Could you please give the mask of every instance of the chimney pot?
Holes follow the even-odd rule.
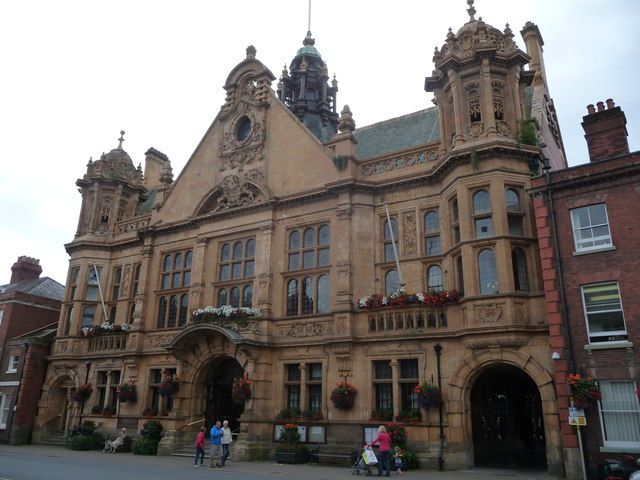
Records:
[[[614,101],[610,98],[606,100],[607,108],[608,109],[614,108],[615,106]]]
[[[604,105],[605,104],[601,101],[599,101],[598,103],[597,101],[597,106],[598,112],[601,112],[605,110]]]
[[[39,263],[39,260],[28,256],[20,256],[11,268],[12,272],[10,283],[15,284],[25,281],[39,278],[40,274],[42,273],[42,269]]]
[[[608,109],[605,110],[604,101],[597,102],[597,112],[594,111],[594,106],[590,105],[587,107],[589,114],[583,117],[582,126],[585,132],[590,161],[593,162],[604,160],[629,154],[629,147],[627,138],[628,134],[626,127],[626,119],[624,113],[619,106],[616,106],[611,98],[606,101]]]
[[[594,114],[595,112],[595,106],[592,104],[590,104],[587,106],[588,114]]]

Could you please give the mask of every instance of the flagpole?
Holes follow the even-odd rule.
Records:
[[[390,215],[388,209],[388,205],[386,202],[384,203],[387,219],[387,223],[392,242],[392,246],[399,278],[400,284],[400,290],[404,290],[405,283],[404,282],[403,277],[400,266],[396,245],[395,240],[395,236],[392,228]]]
[[[93,263],[94,270],[98,283],[99,292],[102,306],[104,322],[106,322],[109,320],[107,316],[106,308],[102,291],[101,286],[101,278],[98,271],[97,267],[95,263]]]

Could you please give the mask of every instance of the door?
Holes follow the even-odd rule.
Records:
[[[232,400],[231,391],[234,378],[243,376],[244,372],[242,368],[235,359],[225,358],[220,362],[213,366],[208,376],[206,393],[205,426],[207,435],[214,423],[219,420],[221,422],[227,419],[230,429],[234,432],[238,432],[240,425],[240,418],[244,410],[244,404],[237,404]]]

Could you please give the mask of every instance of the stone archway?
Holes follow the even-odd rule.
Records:
[[[66,435],[66,432],[73,427],[73,422],[78,413],[78,407],[73,401],[73,394],[79,383],[79,378],[74,370],[66,368],[53,370],[48,376],[43,386],[39,406],[38,418],[34,432],[34,440],[43,440],[53,434],[61,434]]]
[[[471,406],[471,390],[478,377],[489,367],[502,364],[517,367],[527,374],[536,386],[540,395],[542,414],[544,422],[544,433],[546,445],[546,459],[548,471],[553,474],[560,475],[563,471],[562,448],[560,441],[560,435],[556,395],[551,375],[536,359],[517,350],[508,348],[493,348],[491,349],[479,349],[465,359],[462,365],[454,375],[448,385],[447,399],[449,426],[453,434],[450,439],[460,442],[464,447],[464,462],[467,467],[471,467],[474,463],[472,417]]]

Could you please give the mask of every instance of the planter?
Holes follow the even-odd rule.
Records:
[[[275,460],[277,463],[292,464],[307,463],[310,459],[310,453],[306,450],[301,451],[291,452],[275,452]]]

